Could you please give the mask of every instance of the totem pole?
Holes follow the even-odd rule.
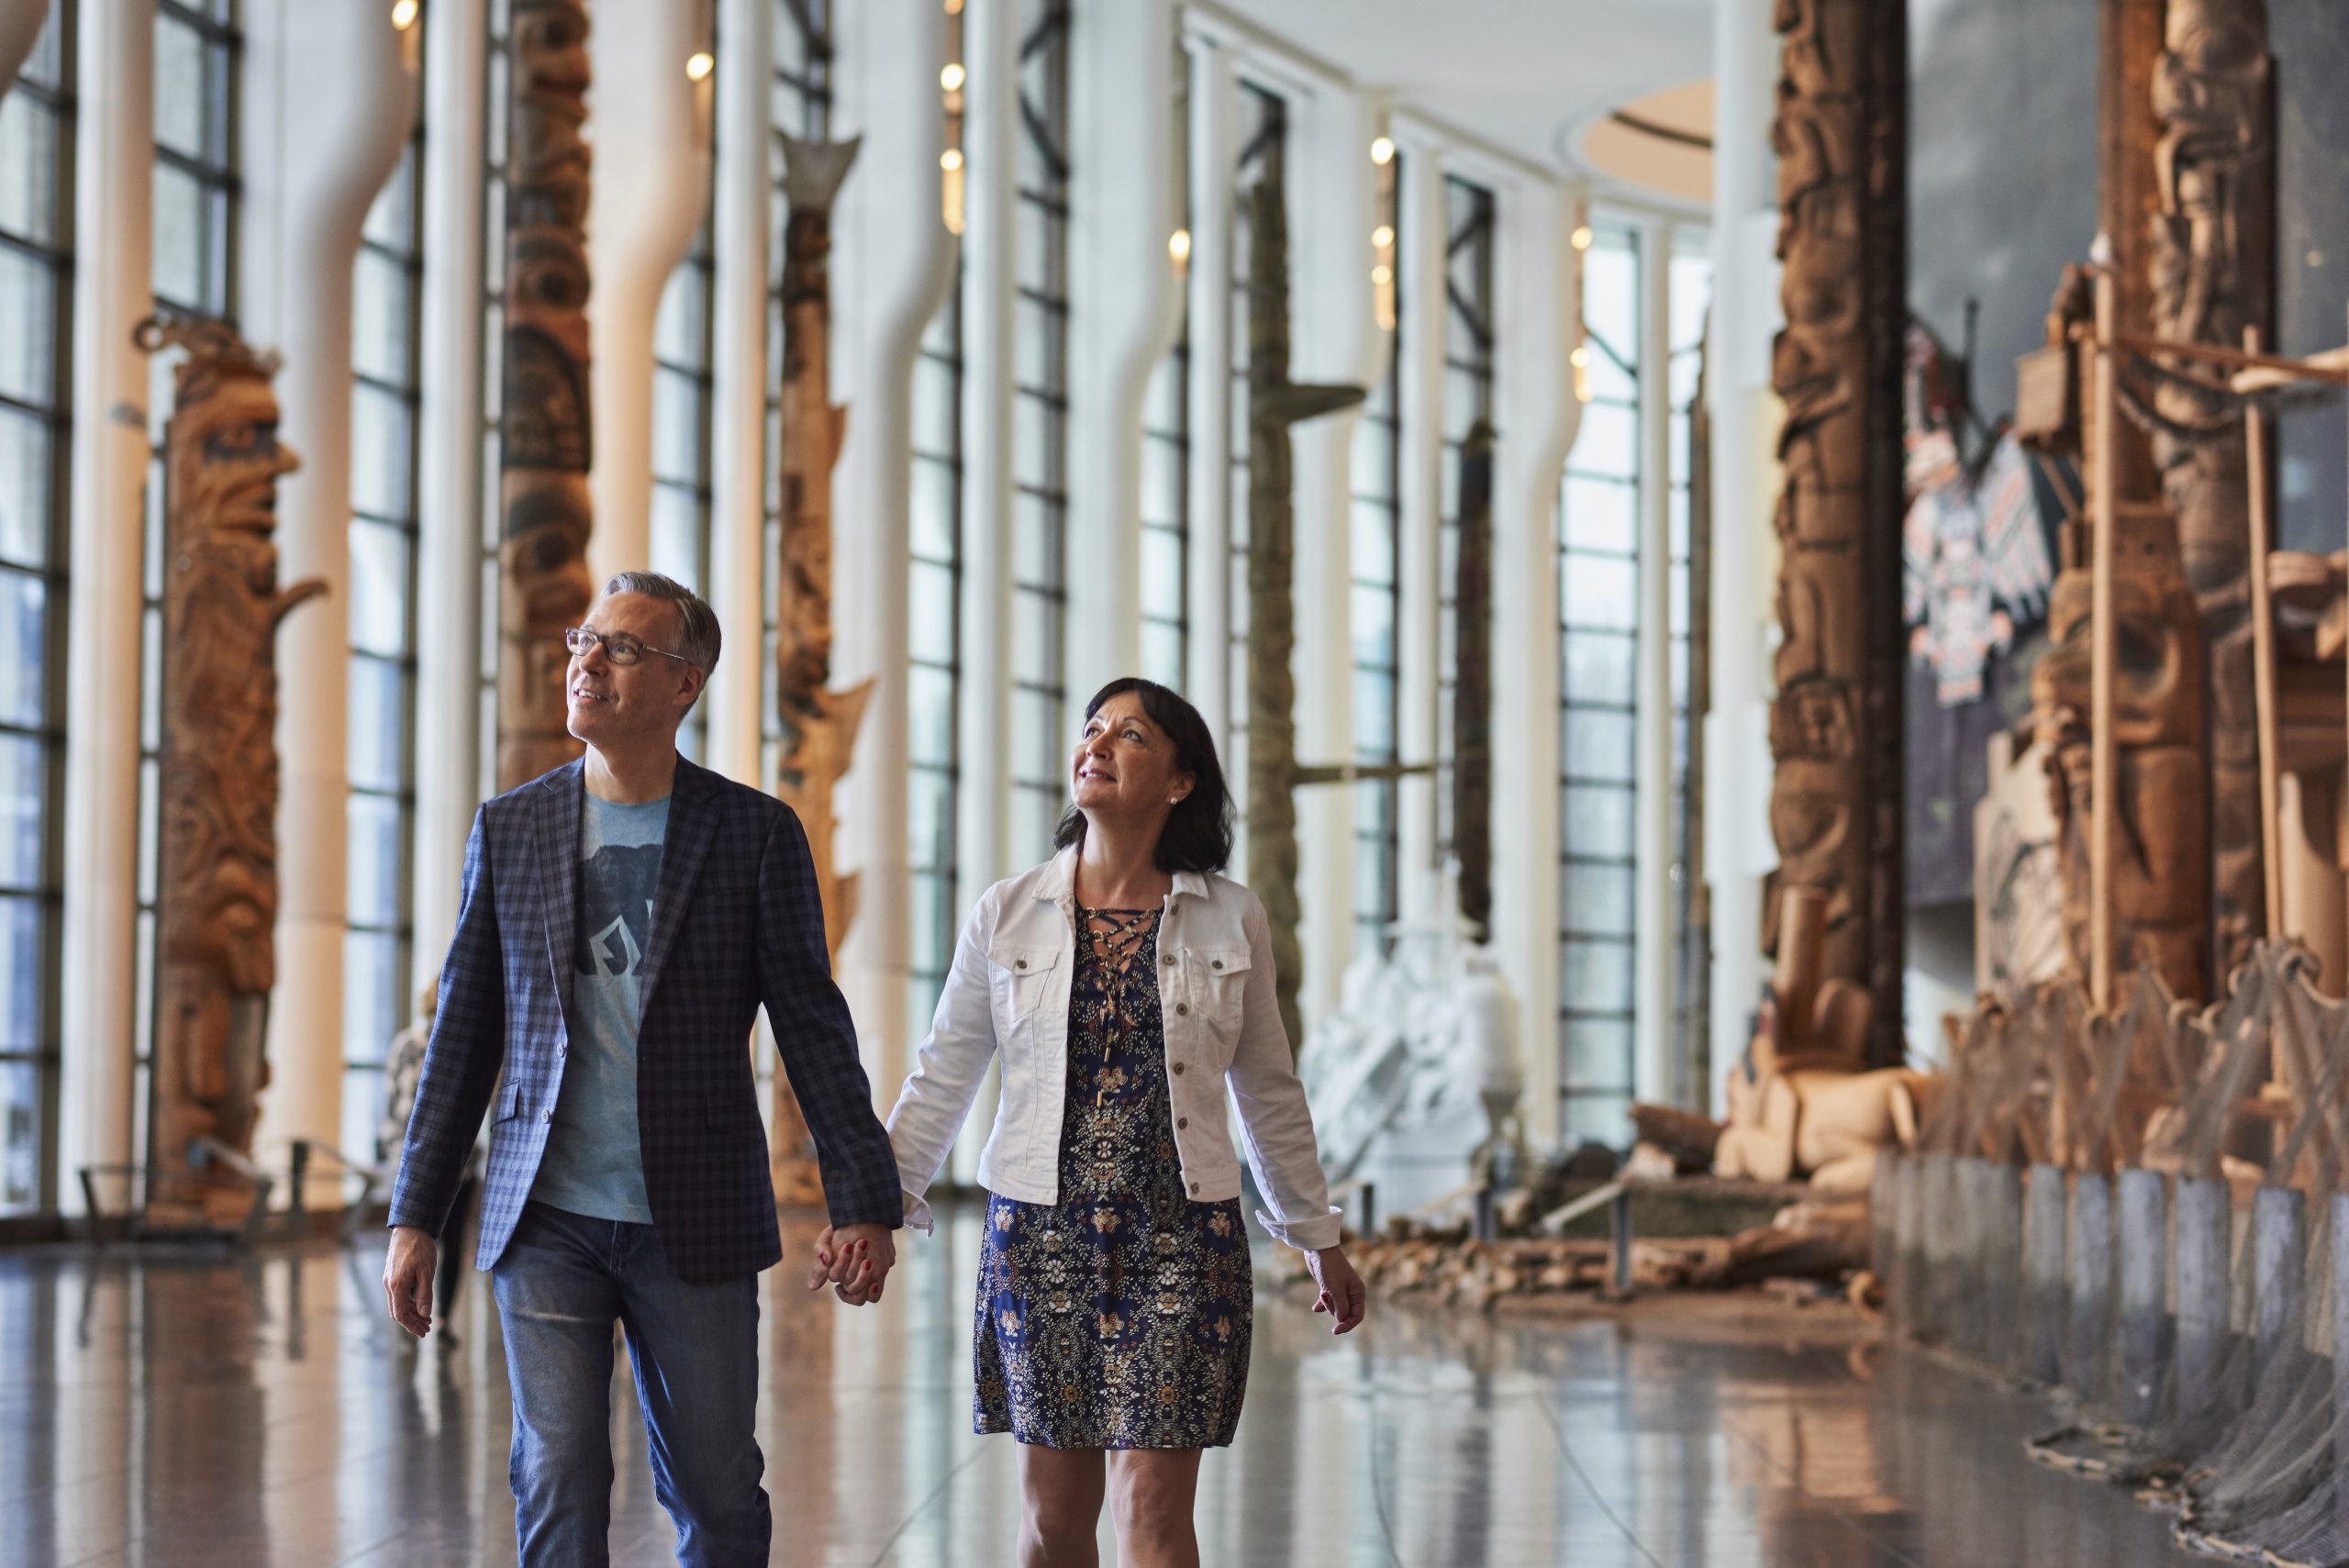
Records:
[[[1778,447],[1786,481],[1776,520],[1782,553],[1777,610],[1783,633],[1768,730],[1775,766],[1770,818],[1781,862],[1766,890],[1767,945],[1776,951],[1783,888],[1813,887],[1827,898],[1826,975],[1864,986],[1873,998],[1868,1060],[1891,1063],[1901,1057],[1903,645],[1900,628],[1901,361],[1904,334],[1905,14],[1898,0],[1777,0],[1776,25],[1784,39],[1773,142],[1778,153],[1785,325],[1774,346],[1773,384],[1787,410]]]
[[[1286,219],[1283,138],[1267,138],[1261,176],[1250,196],[1251,235],[1249,296],[1249,550],[1250,648],[1248,714],[1247,880],[1267,913],[1281,1018],[1294,1050],[1305,1040],[1297,997],[1302,962],[1295,789],[1302,784],[1396,775],[1397,770],[1300,767],[1296,761],[1293,584],[1294,530],[1290,430],[1297,424],[1355,406],[1367,395],[1363,387],[1298,384],[1289,380],[1288,245]]]
[[[584,0],[514,0],[500,442],[500,550],[497,783],[501,790],[514,787],[580,754],[567,729],[563,679],[568,659],[562,633],[583,618],[596,590],[584,556],[591,529],[588,277],[584,233],[590,187],[584,95],[589,83],[588,19]]]
[[[780,462],[782,583],[777,657],[779,717],[784,743],[777,791],[801,819],[808,840],[824,912],[828,948],[835,959],[855,910],[855,877],[840,875],[834,861],[834,791],[846,771],[873,681],[845,691],[831,691],[831,479],[843,438],[846,410],[829,402],[829,264],[830,207],[857,152],[858,142],[815,143],[783,138],[788,217],[785,239]],[[785,1076],[776,1074],[770,1164],[778,1203],[819,1205],[823,1192],[808,1130]]]
[[[2161,56],[2153,64],[2151,95],[2158,139],[2153,149],[2154,211],[2147,256],[2153,334],[2161,339],[2239,349],[2248,326],[2273,339],[2275,218],[2274,93],[2264,0],[2169,0]],[[2232,972],[2266,930],[2262,817],[2254,673],[2245,450],[2242,403],[2225,391],[2223,378],[2157,356],[2149,382],[2124,385],[2134,417],[2149,428],[2162,498],[2175,518],[2186,580],[2199,606],[2208,660],[2209,784],[2215,974]]]
[[[1492,901],[1491,825],[1492,762],[1491,742],[1492,690],[1493,550],[1492,482],[1496,433],[1488,421],[1479,417],[1466,432],[1460,455],[1454,623],[1456,679],[1453,719],[1453,790],[1452,817],[1453,854],[1459,865],[1458,906],[1475,941],[1489,941]]]
[[[275,815],[278,800],[276,629],[288,610],[326,590],[316,579],[280,589],[273,537],[275,483],[298,463],[275,439],[280,410],[269,384],[277,365],[216,321],[148,319],[136,339],[150,353],[178,345],[187,355],[174,369],[174,409],[165,437],[158,943],[147,1205],[150,1223],[234,1224],[251,1207],[253,1186],[228,1167],[250,1151],[260,1091],[270,1078],[264,1051],[277,898]]]

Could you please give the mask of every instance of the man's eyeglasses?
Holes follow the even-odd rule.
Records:
[[[696,662],[685,656],[651,646],[628,633],[601,633],[586,627],[573,627],[565,631],[564,639],[569,651],[575,657],[582,657],[600,643],[608,661],[615,666],[630,666],[638,662],[643,653],[651,652],[688,664]]]

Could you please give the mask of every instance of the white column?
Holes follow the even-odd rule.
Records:
[[[417,640],[411,984],[417,988],[438,976],[456,925],[466,839],[480,798],[482,612],[484,234],[483,192],[486,153],[486,0],[436,0],[425,25],[425,117],[429,130],[422,145],[422,229],[429,253],[418,298],[421,399],[418,431],[418,605],[429,613]]]
[[[0,0],[0,95],[12,84],[38,39],[49,11],[49,0]]]
[[[1674,891],[1669,503],[1670,492],[1670,261],[1673,232],[1667,224],[1649,221],[1641,228],[1642,301],[1639,350],[1638,626],[1634,683],[1636,713],[1634,773],[1635,938],[1633,964],[1634,1096],[1642,1101],[1668,1103],[1672,1097],[1674,1031]]]
[[[1186,695],[1215,737],[1231,734],[1230,687],[1231,606],[1227,586],[1230,541],[1230,434],[1227,421],[1231,325],[1229,317],[1230,221],[1237,104],[1230,55],[1211,40],[1195,35],[1188,39],[1190,90],[1191,250],[1187,269],[1189,301],[1188,462],[1186,473],[1190,563],[1186,593],[1187,622]]]
[[[1508,324],[1498,350],[1499,436],[1495,455],[1493,593],[1493,951],[1516,1006],[1516,1040],[1525,1083],[1520,1109],[1526,1132],[1537,1141],[1553,1141],[1559,1133],[1560,695],[1557,517],[1562,470],[1581,419],[1569,360],[1580,339],[1580,254],[1570,242],[1583,212],[1577,193],[1520,177],[1504,180],[1497,194],[1496,320]]]
[[[965,765],[958,778],[958,884],[966,901],[1015,869],[1009,862],[1009,735],[1011,675],[1013,308],[1016,288],[1017,160],[1022,129],[1018,113],[1019,33],[1015,0],[967,0],[963,36],[967,73],[963,145],[966,153],[963,282],[962,677],[958,721]],[[991,1068],[952,1159],[956,1179],[969,1182],[996,1106],[997,1076]]]
[[[1141,406],[1151,373],[1174,341],[1179,274],[1168,251],[1168,237],[1181,223],[1178,195],[1172,190],[1171,61],[1174,35],[1171,0],[1080,0],[1071,35],[1072,205],[1079,218],[1070,228],[1070,410],[1067,450],[1069,611],[1066,623],[1071,728],[1078,705],[1109,678],[1138,673],[1141,662]]]
[[[58,1192],[68,1213],[83,1207],[76,1173],[82,1165],[131,1160],[134,1081],[143,482],[148,460],[146,360],[130,337],[151,306],[148,266],[152,167],[153,0],[79,6],[72,395],[70,568],[75,586],[69,625],[61,1011],[62,1063]],[[110,1187],[101,1200],[121,1201]]]
[[[709,601],[720,622],[724,652],[704,696],[709,766],[740,783],[762,785],[762,700],[763,670],[764,466],[768,255],[771,191],[772,6],[769,0],[720,0],[718,30],[714,204],[712,482]]]
[[[1399,487],[1398,751],[1404,762],[1433,762],[1449,746],[1449,738],[1438,736],[1438,672],[1442,499],[1440,495],[1448,226],[1444,191],[1444,157],[1438,136],[1407,117],[1396,116],[1388,130],[1402,161],[1397,246]],[[1437,860],[1435,782],[1431,774],[1405,778],[1398,786],[1398,905],[1404,921],[1446,918]]]
[[[353,273],[368,209],[398,161],[417,120],[418,87],[386,6],[299,0],[253,0],[248,6],[240,123],[243,175],[239,316],[248,339],[284,356],[276,384],[283,437],[302,465],[278,483],[276,542],[281,583],[323,579],[328,596],[290,615],[278,631],[279,877],[275,987],[269,1018],[270,1085],[262,1097],[255,1151],[271,1160],[289,1139],[306,1138],[340,1147],[344,1046],[342,949],[347,928],[347,704],[352,595],[384,586],[351,581],[350,564]]]
[[[687,59],[706,42],[694,0],[632,0],[632,4],[594,6],[589,123],[593,151],[592,193],[587,219],[593,459],[589,478],[595,517],[588,561],[598,585],[615,572],[650,568],[655,325],[662,292],[702,221],[709,185],[709,148],[700,98],[686,72]]]
[[[1386,347],[1375,319],[1371,280],[1375,195],[1371,119],[1363,99],[1338,82],[1319,83],[1292,110],[1286,171],[1291,243],[1292,378],[1303,382],[1369,385]],[[1293,437],[1295,483],[1296,726],[1298,760],[1309,766],[1342,762],[1353,757],[1351,613],[1352,441],[1363,419],[1358,406],[1296,428]],[[1308,1028],[1337,1006],[1353,948],[1353,788],[1326,784],[1297,792],[1302,957],[1300,1006]]]
[[[833,223],[831,368],[833,397],[848,408],[845,442],[834,476],[835,684],[843,688],[875,680],[849,770],[837,793],[840,864],[857,877],[858,909],[837,963],[881,1108],[893,1103],[909,1063],[910,876],[907,850],[907,706],[913,376],[923,333],[952,283],[953,245],[941,216],[943,12],[936,0],[868,0],[843,12],[837,105],[843,133],[862,136],[861,150],[836,205]],[[988,748],[965,742],[965,757],[984,755]]]
[[[1711,892],[1710,1038],[1716,1073],[1709,1093],[1718,1102],[1720,1073],[1746,1049],[1746,1024],[1763,984],[1761,885],[1776,859],[1767,815],[1773,765],[1766,739],[1776,550],[1772,515],[1779,486],[1773,447],[1782,414],[1770,384],[1772,343],[1780,321],[1774,160],[1769,142],[1779,50],[1765,7],[1726,4],[1715,7],[1716,113],[1713,300],[1709,372],[1711,475],[1710,712],[1706,719],[1705,868]]]

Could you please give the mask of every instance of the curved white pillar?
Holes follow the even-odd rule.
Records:
[[[1397,225],[1397,375],[1400,599],[1397,632],[1399,754],[1405,762],[1431,762],[1449,746],[1449,738],[1438,735],[1439,594],[1444,337],[1449,312],[1446,287],[1449,224],[1444,193],[1445,138],[1432,127],[1398,113],[1387,131],[1402,161]],[[1435,777],[1424,774],[1404,778],[1398,787],[1398,904],[1404,920],[1427,919],[1437,916],[1445,897],[1437,852]]]
[[[650,568],[656,320],[662,292],[702,221],[709,185],[709,151],[687,60],[705,41],[695,0],[629,0],[629,4],[593,6],[590,41],[593,79],[588,105],[593,162],[587,235],[593,452],[589,482],[596,521],[587,552],[597,585],[616,572]]]
[[[74,254],[70,568],[75,587],[68,633],[66,769],[61,1017],[61,1061],[59,1195],[67,1213],[81,1213],[80,1167],[131,1161],[134,1081],[143,488],[148,460],[146,359],[130,334],[152,306],[144,261],[151,250],[153,0],[118,0],[79,7]],[[120,1203],[118,1184],[101,1187],[101,1202]]]
[[[416,802],[412,848],[412,990],[438,976],[456,926],[465,844],[482,793],[482,639],[484,462],[484,184],[486,153],[486,0],[435,0],[424,25],[426,137],[422,148],[422,228],[429,251],[419,295],[420,367],[417,599],[430,613],[417,647]]]
[[[1637,1100],[1668,1105],[1675,1102],[1675,917],[1672,709],[1670,684],[1672,594],[1670,573],[1672,228],[1651,219],[1640,230],[1642,317],[1638,327],[1639,470],[1634,793],[1635,896],[1633,1095]]]
[[[720,622],[724,652],[704,696],[707,762],[716,772],[756,788],[762,784],[762,704],[763,662],[764,511],[763,504],[772,72],[771,0],[720,0],[718,22],[713,231],[716,263],[711,304],[713,345],[712,478],[709,601]]]
[[[833,220],[831,376],[834,400],[849,408],[844,446],[834,473],[835,686],[876,682],[838,798],[840,862],[857,876],[858,909],[835,967],[854,1015],[879,1106],[892,1104],[909,1064],[910,875],[907,849],[907,703],[913,377],[923,332],[953,283],[953,244],[941,217],[943,12],[935,0],[866,0],[843,11],[836,101],[842,135],[862,136],[858,159],[837,200]],[[966,736],[963,755],[976,760],[991,750]]]
[[[351,595],[379,588],[350,578],[353,273],[367,210],[395,166],[415,123],[418,90],[387,7],[354,0],[248,0],[241,110],[240,327],[250,340],[280,352],[281,433],[302,464],[278,484],[276,544],[281,582],[323,579],[328,596],[286,617],[278,634],[280,801],[277,980],[269,1021],[270,1086],[263,1095],[255,1152],[273,1162],[288,1139],[305,1138],[340,1147],[348,784],[346,713]]]
[[[1577,192],[1518,173],[1497,172],[1496,319],[1506,324],[1496,366],[1499,416],[1494,474],[1493,648],[1492,947],[1516,1006],[1516,1042],[1525,1082],[1520,1107],[1525,1132],[1536,1141],[1553,1141],[1559,1133],[1560,726],[1558,510],[1563,467],[1581,420],[1569,360],[1580,339],[1580,259],[1570,239],[1583,215]]]
[[[1072,710],[1107,680],[1140,671],[1142,405],[1150,374],[1174,339],[1180,275],[1168,250],[1168,238],[1181,224],[1179,197],[1174,191],[1170,62],[1174,40],[1172,0],[1083,0],[1071,36],[1073,206],[1082,218],[1070,232],[1071,324],[1069,344],[1070,414],[1068,423],[1068,696]]]
[[[1765,7],[1722,4],[1715,7],[1716,114],[1713,297],[1709,370],[1711,480],[1710,711],[1706,719],[1705,872],[1711,890],[1710,1054],[1715,1072],[1707,1095],[1718,1104],[1720,1073],[1744,1052],[1747,1021],[1763,985],[1763,879],[1777,862],[1767,812],[1773,765],[1766,740],[1776,550],[1772,513],[1780,488],[1773,446],[1782,416],[1769,380],[1773,340],[1780,322],[1774,158],[1769,139],[1778,67],[1778,45]]]

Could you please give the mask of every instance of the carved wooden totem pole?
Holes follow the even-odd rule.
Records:
[[[1467,430],[1460,455],[1454,623],[1456,679],[1453,719],[1453,790],[1452,813],[1453,854],[1459,864],[1458,907],[1475,941],[1489,941],[1492,902],[1491,811],[1492,779],[1493,462],[1496,431],[1481,417]]]
[[[829,263],[830,207],[856,154],[858,142],[816,143],[784,138],[787,220],[783,285],[784,328],[780,463],[782,582],[777,656],[779,717],[785,748],[779,769],[779,794],[799,817],[807,837],[824,911],[828,946],[835,960],[855,910],[855,877],[839,874],[834,857],[834,790],[850,765],[855,737],[874,685],[871,680],[845,692],[829,690],[833,640],[831,479],[844,432],[846,410],[829,401]],[[776,1074],[770,1163],[778,1202],[819,1205],[823,1194],[809,1132],[785,1077]]]
[[[280,410],[269,384],[277,365],[215,322],[148,320],[137,339],[150,352],[179,345],[187,354],[174,372],[174,410],[166,434],[157,973],[147,1205],[150,1222],[232,1224],[250,1207],[254,1189],[215,1158],[216,1147],[248,1156],[268,1068],[263,1053],[269,997],[274,980],[273,929],[277,902],[275,813],[278,802],[276,628],[289,609],[325,590],[315,579],[280,589],[273,537],[275,482],[298,463],[275,439]]]
[[[563,679],[568,659],[562,633],[583,618],[596,590],[584,556],[591,529],[588,277],[584,230],[590,193],[590,155],[582,137],[590,71],[584,0],[514,0],[506,243],[500,495],[502,512],[499,616],[497,782],[501,789],[514,787],[580,754],[567,729]]]
[[[1283,141],[1277,135],[1267,139],[1261,176],[1250,197],[1251,236],[1249,294],[1249,550],[1250,648],[1248,716],[1247,880],[1267,912],[1281,1018],[1294,1050],[1305,1040],[1297,997],[1302,960],[1295,787],[1344,778],[1377,776],[1371,771],[1300,767],[1296,761],[1293,595],[1294,532],[1291,429],[1295,425],[1360,404],[1366,395],[1364,387],[1297,384],[1289,379],[1290,339]]]
[[[2273,340],[2275,221],[2274,97],[2265,0],[2168,0],[2161,54],[2152,66],[2154,211],[2147,256],[2153,331],[2161,338],[2239,349],[2250,325]],[[2134,413],[2149,427],[2162,497],[2175,519],[2187,582],[2199,607],[2208,667],[2212,922],[2220,975],[2241,964],[2265,929],[2263,837],[2253,657],[2245,447],[2241,402],[2209,388],[2192,366],[2169,361],[2131,388]]]
[[[1783,61],[1773,139],[1778,156],[1785,326],[1774,347],[1773,383],[1787,409],[1779,444],[1785,484],[1776,519],[1783,554],[1777,607],[1783,633],[1769,731],[1775,767],[1770,818],[1781,862],[1765,894],[1768,942],[1775,951],[1783,887],[1814,887],[1827,897],[1826,975],[1866,987],[1873,999],[1869,1060],[1896,1062],[1901,1054],[1902,658],[1898,577],[1902,480],[1900,370],[1905,318],[1905,18],[1900,0],[1777,0]]]

